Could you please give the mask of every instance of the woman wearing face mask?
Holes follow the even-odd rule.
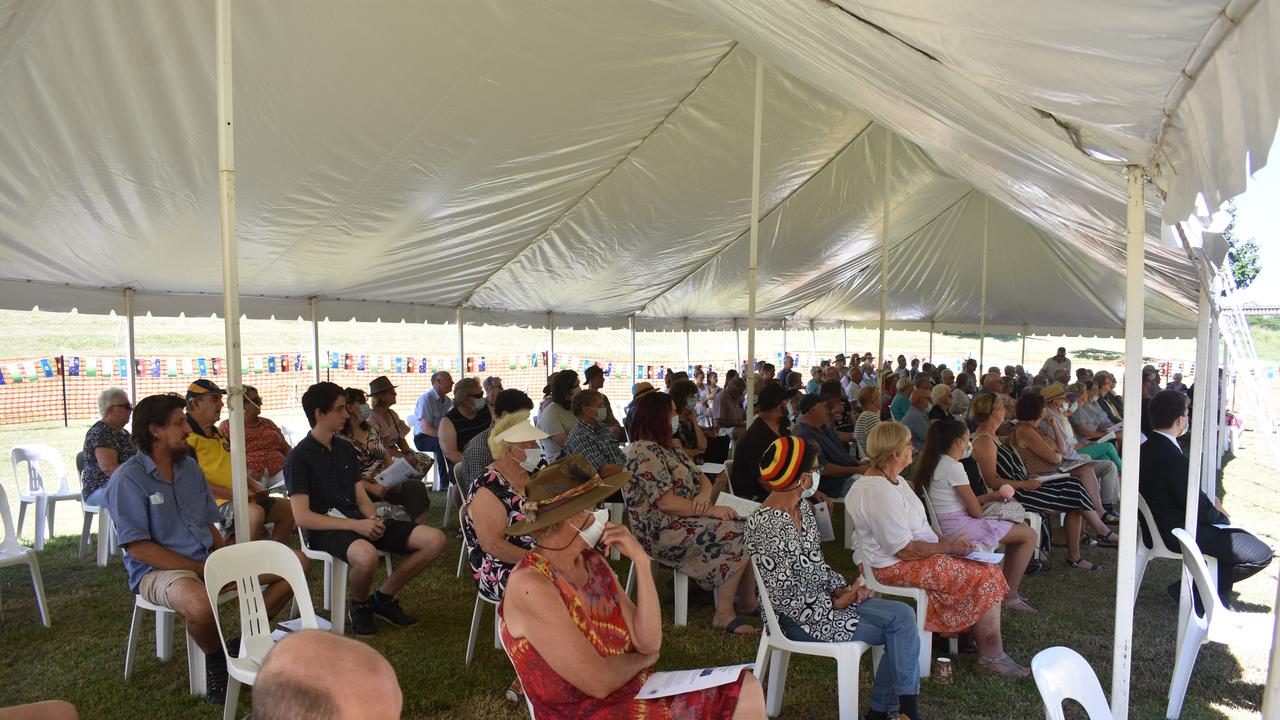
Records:
[[[675,434],[678,449],[696,464],[700,465],[707,446],[707,439],[697,421],[697,389],[694,382],[687,380],[679,380],[672,384],[671,396],[677,410],[679,425]]]
[[[874,429],[867,441],[872,467],[851,489],[844,505],[857,535],[859,560],[870,567],[879,581],[887,585],[925,589],[929,600],[925,628],[936,633],[956,633],[972,629],[979,649],[978,670],[1010,678],[1024,678],[1031,673],[1004,653],[1001,632],[1001,603],[1008,595],[1008,586],[997,566],[963,558],[975,548],[965,538],[939,539],[929,526],[922,503],[900,472],[911,463],[913,447],[909,429],[897,422],[883,422]]]
[[[851,584],[824,561],[814,512],[808,499],[817,493],[819,451],[816,445],[799,438],[781,437],[768,448],[760,461],[760,482],[770,493],[758,509],[746,519],[747,546],[762,574],[758,579],[767,589],[784,635],[799,642],[839,642],[860,641],[885,647],[885,654],[874,679],[867,720],[883,720],[901,715],[918,720],[919,640],[913,609],[903,603],[872,597],[861,578]]]
[[[455,383],[453,390],[453,407],[439,425],[439,440],[442,451],[450,464],[461,462],[463,458],[463,450],[471,439],[490,427],[492,421],[484,393],[479,380],[472,377],[465,377]]]
[[[917,491],[928,495],[943,535],[948,538],[962,538],[986,548],[993,548],[1002,543],[1006,545],[1003,572],[1009,589],[1003,605],[1008,610],[1025,613],[1037,612],[1020,593],[1020,585],[1038,541],[1036,533],[1024,523],[982,517],[983,505],[989,502],[1006,502],[1014,497],[1013,489],[975,495],[961,461],[969,456],[972,448],[968,429],[964,422],[953,419],[944,419],[931,423],[913,479]]]
[[[636,402],[630,431],[634,440],[627,452],[626,468],[633,476],[622,489],[635,535],[656,560],[687,575],[705,589],[714,589],[716,606],[712,624],[732,634],[755,635],[759,632],[736,616],[738,610],[748,614],[756,611],[755,589],[742,535],[743,522],[731,508],[711,504],[712,487],[705,474],[672,444],[679,418],[669,395],[655,391],[640,396]]]
[[[532,535],[538,545],[521,560],[508,579],[509,591],[499,608],[503,644],[521,680],[535,716],[599,720],[629,718],[724,718],[764,720],[763,691],[752,673],[744,671],[736,682],[705,690],[649,700],[635,698],[658,658],[662,639],[661,611],[648,555],[625,527],[605,522],[590,510],[628,480],[625,473],[602,479],[597,476],[585,480],[548,468],[529,483],[525,508],[530,517],[506,529],[507,535]],[[593,548],[600,543],[630,559],[636,569],[636,602],[630,600],[602,554]]]
[[[395,459],[388,451],[376,427],[368,422],[371,413],[365,392],[357,388],[346,388],[344,392],[348,410],[346,424],[338,435],[354,445],[362,470],[361,475],[363,486],[382,518],[401,515],[397,508],[402,509],[403,517],[425,525],[430,504],[428,491],[423,481],[419,479],[408,480],[395,488],[388,489],[376,481],[375,477]]]
[[[577,373],[572,370],[562,370],[552,376],[549,385],[549,402],[544,405],[537,418],[537,427],[548,434],[547,438],[539,442],[548,463],[560,459],[569,432],[577,422],[571,408],[572,399],[580,385]]]

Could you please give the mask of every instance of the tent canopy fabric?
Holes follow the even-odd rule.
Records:
[[[971,6],[919,2],[693,1],[315,3],[308,0],[239,0],[234,7],[237,201],[242,312],[253,317],[307,317],[314,296],[324,317],[452,322],[458,305],[469,323],[545,325],[625,327],[631,315],[646,329],[727,328],[746,315],[753,87],[756,53],[766,62],[758,308],[761,326],[878,320],[884,192],[890,199],[888,322],[895,327],[973,328],[979,325],[983,235],[988,237],[987,327],[994,332],[1122,333],[1125,189],[1120,159],[1146,166],[1167,197],[1148,197],[1147,334],[1192,335],[1198,282],[1185,250],[1163,241],[1159,228],[1187,216],[1200,193],[1212,204],[1243,189],[1244,171],[1262,166],[1280,113],[1280,14],[1273,3],[1147,0],[1118,7],[1096,0],[1029,11],[1008,1]],[[134,287],[138,312],[208,314],[221,309],[211,4],[0,0],[0,307],[122,311],[122,287]]]

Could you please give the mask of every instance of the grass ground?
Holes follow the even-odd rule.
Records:
[[[114,558],[105,570],[75,556],[80,517],[78,505],[65,504],[57,516],[57,538],[48,544],[41,561],[53,619],[52,629],[40,627],[27,576],[22,568],[0,570],[0,706],[51,698],[72,700],[86,718],[133,718],[145,707],[149,718],[216,718],[220,712],[187,695],[182,642],[178,641],[173,662],[160,664],[151,653],[153,624],[144,622],[140,659],[128,684],[121,680],[131,601],[121,560]],[[418,627],[402,631],[384,627],[368,642],[391,659],[405,694],[405,718],[500,720],[525,717],[525,709],[509,707],[500,697],[513,675],[505,656],[488,645],[491,615],[482,624],[476,662],[467,670],[462,663],[474,599],[474,585],[453,575],[459,544],[454,540],[440,560],[403,592],[404,606],[422,619]],[[1029,577],[1022,588],[1041,611],[1040,615],[1006,617],[1004,634],[1010,655],[1027,664],[1038,649],[1060,644],[1075,648],[1089,660],[1109,693],[1112,652],[1116,551],[1094,548],[1085,556],[1106,566],[1101,574],[1084,575],[1065,567],[1061,550],[1055,550],[1053,571]],[[1176,564],[1161,560],[1150,565],[1135,615],[1131,719],[1162,719],[1173,661],[1176,606],[1163,589],[1178,576]],[[1206,645],[1200,656],[1183,715],[1187,720],[1257,718],[1267,666],[1269,637],[1256,637],[1230,646]],[[1003,682],[976,674],[971,655],[959,658],[954,685],[923,684],[921,706],[930,719],[1035,718],[1044,714],[1033,681]],[[1280,529],[1274,510],[1280,503],[1274,462],[1261,437],[1246,431],[1240,453],[1224,470],[1225,502],[1234,519],[1276,546]],[[724,636],[710,628],[710,608],[705,602],[691,605],[689,627],[665,627],[660,670],[752,661],[757,642]],[[783,713],[787,718],[835,718],[835,666],[830,661],[798,657],[791,664]],[[0,429],[0,453],[19,442],[46,442],[73,458],[83,430],[56,428]],[[1276,564],[1238,587],[1241,603],[1249,612],[1272,613],[1276,584]],[[836,544],[828,544],[828,561],[851,578],[854,574],[848,553]],[[668,575],[659,574],[665,612],[671,611]],[[864,708],[871,678],[864,665],[861,696]],[[319,590],[319,568],[312,568],[311,588]],[[11,498],[15,487],[9,476],[0,474]],[[438,524],[443,502],[437,495],[435,519]]]

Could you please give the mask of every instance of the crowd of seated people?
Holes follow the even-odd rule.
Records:
[[[291,448],[277,425],[262,415],[262,399],[254,387],[244,387],[249,517],[234,517],[228,421],[220,422],[225,391],[205,378],[192,383],[185,396],[153,396],[133,407],[123,391],[109,388],[98,399],[100,418],[85,435],[83,480],[86,499],[108,503],[127,552],[130,589],[185,616],[208,661],[210,701],[226,692],[225,666],[199,576],[202,560],[240,532],[297,546],[296,526],[310,547],[348,561],[352,632],[371,635],[375,616],[402,627],[416,623],[395,595],[444,551],[447,536],[426,524],[431,501],[423,477],[386,488],[377,478],[399,457],[423,467],[417,447],[460,467],[466,557],[477,592],[500,605],[503,638],[519,676],[509,690],[551,714],[643,707],[633,696],[660,649],[661,625],[649,559],[688,576],[714,596],[712,625],[732,635],[758,635],[757,582],[767,587],[787,637],[824,643],[852,639],[885,646],[887,656],[875,678],[867,717],[918,717],[918,638],[910,606],[871,597],[861,578],[849,583],[824,564],[813,505],[843,498],[864,567],[885,585],[921,588],[930,599],[926,630],[972,637],[980,670],[1015,679],[1028,673],[1002,647],[1001,612],[1037,613],[1024,589],[1040,539],[1019,517],[1023,511],[1065,520],[1049,534],[1071,568],[1092,573],[1101,567],[1081,555],[1087,544],[1114,545],[1123,416],[1112,373],[1075,369],[1061,350],[1034,377],[1013,364],[981,374],[971,359],[959,371],[902,356],[877,368],[870,353],[810,366],[808,383],[787,356],[776,378],[769,362],[726,372],[723,390],[714,371],[666,372],[661,388],[637,381],[623,423],[614,417],[599,366],[551,374],[539,409],[523,391],[503,389],[501,379],[436,375],[407,424],[395,413],[396,387],[383,375],[364,390],[318,382],[301,399],[311,430]],[[1185,425],[1187,396],[1180,385],[1162,392],[1154,368],[1143,371],[1144,402],[1164,445],[1144,444],[1143,491],[1167,545],[1184,511],[1185,483],[1172,483],[1156,468],[1185,467],[1178,439]],[[1202,495],[1199,540],[1206,553],[1219,558],[1219,593],[1229,604],[1231,586],[1270,564],[1270,549],[1245,531],[1221,530],[1222,505]],[[759,687],[749,673],[735,684],[663,701],[668,709],[758,717],[763,711]],[[716,481],[699,466],[711,440],[733,441],[729,492],[764,504],[747,518],[716,502]],[[637,599],[628,599],[597,546],[602,542],[636,562]],[[596,505],[625,501],[630,529],[610,524]],[[379,550],[403,555],[394,572],[375,588]],[[161,484],[191,503],[147,504]],[[999,566],[963,557],[999,546],[1005,555]],[[283,472],[288,499],[268,494],[265,482]],[[273,614],[289,599],[278,583],[266,597]],[[620,620],[626,637],[598,637],[594,629]],[[596,667],[593,655],[620,651],[619,661]],[[927,498],[938,533],[933,530],[921,496]],[[566,612],[589,601],[591,613]],[[807,557],[811,571],[793,571]]]

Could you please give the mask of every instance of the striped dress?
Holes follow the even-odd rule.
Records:
[[[864,411],[858,415],[853,431],[854,438],[858,447],[859,456],[864,458],[869,456],[867,449],[867,442],[869,434],[880,421],[880,413],[877,411]]]
[[[1043,482],[1040,488],[1031,491],[1025,490],[1015,490],[1015,497],[1028,511],[1044,513],[1054,513],[1081,510],[1095,510],[1088,493],[1077,478],[1069,476]],[[1009,480],[1022,481],[1030,479],[1021,458],[1013,447],[985,433],[978,433],[975,437],[989,436],[995,442],[997,450],[997,470],[999,477]]]

